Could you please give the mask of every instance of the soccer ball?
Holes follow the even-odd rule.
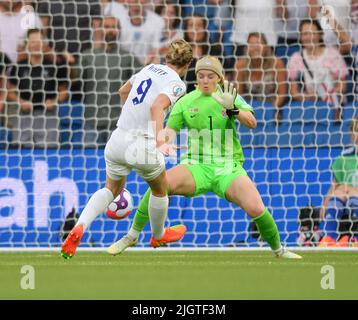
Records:
[[[132,197],[130,193],[127,189],[123,189],[121,193],[110,203],[106,210],[106,213],[107,217],[112,218],[110,219],[120,220],[125,218],[130,214],[133,209],[133,201]]]

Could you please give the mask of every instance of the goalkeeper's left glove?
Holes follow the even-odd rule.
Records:
[[[228,111],[234,109],[234,105],[237,94],[237,91],[233,83],[229,83],[226,79],[224,82],[224,92],[219,84],[217,87],[222,95],[219,95],[215,92],[211,94],[212,97]]]

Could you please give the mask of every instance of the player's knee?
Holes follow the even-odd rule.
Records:
[[[341,198],[343,201],[349,191],[349,187],[345,185],[339,185],[334,191],[332,195],[333,196]]]
[[[162,197],[166,195],[167,195],[166,181],[158,181],[160,180],[153,182],[148,182],[151,190],[151,192],[154,196],[158,197]]]
[[[266,207],[262,204],[264,203],[258,203],[251,205],[248,211],[247,209],[247,213],[248,213],[250,217],[254,218],[260,216],[264,212],[265,208]]]
[[[121,191],[122,187],[118,185],[112,185],[106,184],[106,188],[111,192],[114,198],[116,198],[119,194]]]
[[[149,184],[151,191],[152,194],[157,197],[163,197],[167,195],[167,182],[165,172],[164,170],[161,174],[154,179],[149,181],[147,179],[147,183]]]

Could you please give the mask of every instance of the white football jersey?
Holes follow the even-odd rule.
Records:
[[[166,113],[170,111],[171,108],[180,97],[186,93],[186,86],[175,71],[166,65],[154,64],[150,64],[142,69],[141,71],[131,77],[130,82],[132,84],[132,88],[124,105],[121,114],[117,123],[117,127],[128,131],[131,130],[135,130],[154,137],[153,129],[151,121],[151,117],[150,110],[158,95],[163,94],[167,95],[171,102],[171,107],[166,109]]]

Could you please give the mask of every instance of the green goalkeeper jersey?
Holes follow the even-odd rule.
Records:
[[[188,127],[188,151],[185,156],[190,161],[195,163],[222,164],[229,162],[236,162],[243,163],[244,157],[241,145],[237,135],[235,124],[235,119],[227,116],[224,108],[215,100],[209,95],[204,95],[198,88],[179,100],[174,106],[167,123],[168,127],[178,132],[182,127]],[[237,109],[247,111],[253,111],[252,107],[241,97],[237,96],[235,103]]]
[[[335,160],[332,166],[332,170],[336,181],[339,184],[343,184],[352,186],[358,188],[358,154],[355,146],[344,151],[340,157]]]

